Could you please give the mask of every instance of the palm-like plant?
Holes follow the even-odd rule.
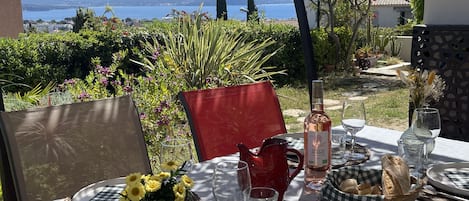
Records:
[[[179,21],[179,25],[177,29],[166,34],[163,39],[165,50],[163,56],[168,58],[163,60],[166,66],[175,66],[183,74],[189,88],[206,88],[212,86],[222,86],[235,85],[264,79],[268,79],[273,75],[282,73],[285,71],[275,71],[275,67],[264,67],[263,64],[271,58],[276,52],[266,52],[269,46],[276,42],[270,39],[262,41],[248,41],[246,37],[236,30],[232,31],[225,30],[220,21],[204,21],[202,15],[195,14],[195,16],[183,16]],[[146,46],[152,47],[156,50],[164,46],[148,44]]]
[[[24,109],[38,105],[42,98],[46,97],[51,90],[55,87],[55,84],[51,82],[47,85],[43,87],[39,84],[34,87],[29,87],[31,86],[25,84],[16,82],[11,80],[18,79],[22,79],[22,77],[12,74],[0,74],[0,87],[1,95],[9,98],[4,101],[4,97],[0,97],[0,105],[5,107],[9,110],[17,110]],[[11,93],[3,93],[6,88],[11,86],[20,87],[25,87],[31,89],[23,93],[19,92]],[[0,109],[5,109],[4,107]]]

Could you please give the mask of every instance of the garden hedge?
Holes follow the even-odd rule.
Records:
[[[126,50],[130,53],[123,61],[122,69],[131,73],[138,73],[141,67],[130,60],[140,60],[142,56],[140,41],[149,39],[153,36],[160,36],[168,29],[172,29],[175,23],[155,21],[148,25],[140,27],[126,27],[115,30],[103,31],[84,29],[77,33],[71,32],[45,33],[34,33],[22,34],[18,39],[0,38],[0,76],[4,77],[8,74],[15,74],[23,77],[23,79],[14,79],[13,81],[34,86],[40,83],[44,85],[50,81],[62,83],[64,79],[75,77],[84,78],[91,69],[91,59],[97,57],[101,59],[102,65],[109,65],[112,60],[112,54],[121,50]],[[276,44],[271,47],[271,51],[281,48],[265,65],[270,66],[276,66],[281,69],[287,69],[287,76],[278,76],[274,77],[278,85],[304,83],[305,75],[303,56],[298,28],[294,26],[280,23],[255,23],[235,21],[220,21],[229,30],[242,32],[254,40],[262,41],[268,38],[275,40]],[[323,30],[312,31],[317,61],[321,70],[323,64],[328,63],[324,60],[331,58],[326,57],[332,49]],[[7,91],[14,91],[19,89],[6,88]]]

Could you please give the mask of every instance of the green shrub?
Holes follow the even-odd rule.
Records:
[[[163,61],[166,66],[176,66],[183,73],[186,83],[189,88],[205,88],[213,86],[224,86],[240,84],[257,80],[268,79],[273,75],[282,73],[273,67],[268,67],[262,66],[277,52],[268,52],[268,48],[275,43],[270,37],[263,40],[256,40],[248,38],[243,32],[235,29],[226,29],[223,24],[216,21],[204,21],[203,15],[196,15],[195,17],[181,16],[175,29],[167,32],[161,43],[153,44],[148,41],[146,47],[153,47],[153,52],[160,48],[165,50],[163,55],[165,58]],[[175,64],[166,62],[168,59]]]
[[[155,20],[140,27],[134,27],[118,26],[114,29],[87,27],[81,29],[78,33],[68,32],[49,34],[30,33],[22,35],[17,39],[10,39],[4,38],[0,39],[0,72],[13,73],[24,76],[24,83],[33,86],[40,83],[46,84],[50,81],[61,82],[69,78],[83,78],[92,70],[91,58],[97,57],[101,59],[101,64],[108,67],[112,62],[112,53],[124,50],[128,53],[121,60],[119,68],[128,73],[140,74],[141,67],[130,60],[139,60],[143,58],[142,52],[144,48],[140,41],[148,41],[157,40],[161,45],[165,46],[163,39],[164,33],[173,33],[180,28],[177,22],[164,22]],[[235,21],[212,21],[210,26],[222,27],[230,37],[241,36],[244,41],[239,43],[250,44],[264,44],[265,48],[262,52],[262,58],[270,58],[263,62],[265,66],[275,66],[275,72],[284,70],[287,75],[271,75],[278,85],[290,84],[295,82],[302,83],[305,78],[305,68],[299,32],[297,27],[290,25],[278,23],[258,23]],[[315,56],[320,68],[323,64],[330,63],[333,54],[325,54],[325,50],[321,48],[327,43],[327,37],[322,33],[317,33],[321,35],[312,37],[318,39],[313,42],[317,54]],[[339,32],[339,37],[349,37],[348,32]],[[7,91],[17,91],[17,88],[8,88]],[[95,21],[94,25],[100,24]]]

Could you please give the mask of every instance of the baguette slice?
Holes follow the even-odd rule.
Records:
[[[409,170],[408,166],[402,158],[397,156],[393,156],[389,154],[385,154],[381,159],[383,173],[382,174],[382,178],[383,194],[386,196],[394,196],[403,195],[407,194],[410,190],[411,184]]]

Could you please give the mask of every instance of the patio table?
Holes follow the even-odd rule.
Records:
[[[397,154],[397,141],[403,132],[394,130],[370,126],[365,126],[365,128],[357,134],[357,143],[366,146],[370,152],[370,156],[369,160],[359,165],[366,168],[381,169],[380,159],[385,154]],[[189,175],[195,182],[192,191],[196,193],[205,201],[215,200],[212,194],[212,186],[211,184],[213,171],[216,163],[225,160],[238,160],[240,155],[236,153],[231,155],[214,158],[194,165]],[[469,142],[460,141],[442,138],[437,138],[434,150],[430,157],[435,163],[454,162],[458,162],[469,161]],[[303,184],[304,172],[301,171],[290,184],[284,196],[284,200],[289,201],[306,200],[310,201],[315,200],[319,200],[319,193],[312,193],[308,194],[303,191]],[[124,178],[117,178],[108,180],[104,182],[98,182],[94,184],[84,192],[82,191],[75,197],[73,197],[73,201],[77,201],[88,200],[103,189],[105,186],[110,184],[119,186],[123,189]],[[302,138],[304,133],[293,133],[288,135],[294,138]],[[335,129],[342,129],[340,126],[332,128]]]
[[[402,133],[402,131],[399,131],[376,127],[370,126],[366,126],[363,130],[357,134],[357,143],[364,145],[370,150],[370,159],[364,163],[359,164],[367,168],[381,169],[380,159],[385,154],[397,154],[397,141]],[[195,192],[204,200],[215,200],[211,192],[211,183],[213,170],[217,162],[231,159],[235,160],[239,159],[239,154],[234,154],[232,155],[219,157],[196,164],[189,174],[195,181],[195,186],[191,189]],[[469,161],[469,142],[460,141],[442,138],[437,138],[434,150],[429,157],[436,163],[443,162],[456,162]],[[304,171],[301,171],[290,184],[284,196],[284,200],[288,201],[307,200],[318,200],[318,194],[306,194],[303,190]],[[296,133],[294,134],[285,134],[294,137],[303,137],[303,133]],[[340,127],[336,127],[333,129],[343,129]]]

